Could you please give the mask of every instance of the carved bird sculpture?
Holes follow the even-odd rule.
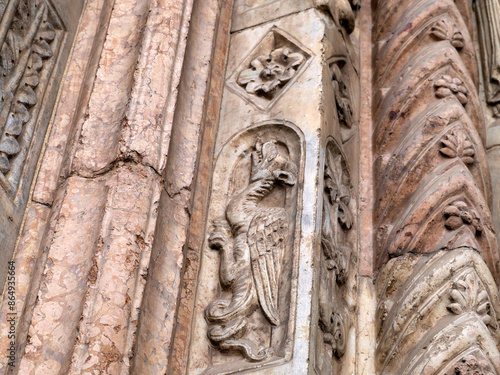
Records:
[[[275,326],[280,325],[279,302],[279,291],[281,272],[287,245],[289,227],[287,210],[283,207],[267,207],[261,203],[278,186],[293,186],[296,182],[297,168],[290,160],[288,149],[283,143],[273,140],[263,143],[257,139],[251,155],[251,170],[248,185],[231,199],[225,210],[225,218],[214,221],[214,227],[209,239],[209,247],[220,252],[220,282],[223,289],[230,292],[229,297],[217,299],[209,304],[205,312],[206,319],[209,324],[208,336],[213,345],[221,350],[238,350],[249,360],[260,361],[272,355],[272,348],[259,349],[255,343],[245,337],[249,316],[260,306],[269,323]]]

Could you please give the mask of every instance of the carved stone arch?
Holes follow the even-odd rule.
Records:
[[[302,132],[295,126],[285,121],[272,120],[257,124],[236,134],[221,146],[215,160],[206,229],[206,239],[201,254],[200,281],[195,306],[196,325],[193,329],[194,339],[190,348],[191,357],[202,358],[209,362],[190,361],[189,373],[215,374],[224,369],[224,374],[270,366],[286,362],[291,358],[295,321],[300,205],[297,199],[301,192],[304,152]]]
[[[457,356],[477,344],[484,349],[488,346],[490,351],[495,348],[500,339],[498,322],[500,305],[495,283],[478,253],[466,247],[456,250],[438,253],[423,258],[412,254],[391,260],[377,281],[377,292],[380,297],[377,324],[379,363],[381,374],[437,374]],[[479,327],[478,343],[475,337],[464,340],[459,338],[470,326]],[[489,353],[490,361],[498,361],[495,353]],[[432,358],[438,350],[442,351],[436,360]],[[408,276],[408,266],[412,271]]]
[[[375,68],[377,72],[375,84],[386,81],[397,71],[401,70],[411,56],[417,55],[420,51],[441,41],[445,41],[455,48],[462,58],[464,64],[471,73],[475,86],[479,81],[479,75],[474,48],[471,35],[468,31],[463,18],[455,6],[451,6],[446,2],[427,0],[424,4],[415,1],[408,9],[403,17],[395,17],[395,12],[389,12],[396,21],[394,28],[395,32],[393,37],[375,44],[376,59]],[[441,46],[436,44],[435,48],[439,50]]]

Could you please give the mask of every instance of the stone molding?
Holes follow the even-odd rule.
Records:
[[[378,304],[376,317],[377,331],[376,365],[378,374],[448,374],[455,369],[478,368],[482,366],[484,373],[498,371],[498,283],[500,276],[498,247],[491,217],[491,185],[485,149],[486,138],[485,123],[477,88],[479,76],[471,34],[469,5],[463,2],[443,1],[408,1],[403,4],[387,0],[378,2],[374,20],[374,104],[375,198],[377,202],[374,213]]]

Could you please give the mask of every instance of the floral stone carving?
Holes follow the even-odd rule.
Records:
[[[439,98],[444,98],[453,95],[455,95],[461,104],[464,106],[468,103],[468,91],[464,84],[462,80],[458,78],[454,78],[448,75],[442,75],[441,78],[435,81],[434,86],[436,90],[436,96]]]
[[[19,169],[22,165],[22,160],[14,160],[21,150],[29,147],[29,138],[28,134],[33,132],[25,129],[30,120],[36,116],[40,106],[39,100],[47,83],[43,78],[52,67],[61,42],[62,26],[57,14],[48,2],[42,1],[35,5],[35,1],[22,0],[15,10],[9,27],[3,37],[4,42],[0,51],[0,85],[2,89],[2,96],[0,100],[0,171],[4,176],[11,171],[13,162]],[[3,181],[7,190],[12,189],[7,182]]]
[[[350,91],[348,87],[348,78],[345,71],[346,63],[346,58],[332,57],[328,62],[332,79],[333,93],[334,91],[336,109],[339,125],[341,126],[342,142],[345,142],[352,137],[353,133],[352,128],[355,122],[354,117],[354,113]]]
[[[467,165],[473,164],[474,162],[475,151],[470,140],[462,129],[458,129],[453,131],[449,134],[445,135],[441,141],[441,147],[439,151],[443,155],[450,158],[454,158],[458,157]]]
[[[442,18],[435,23],[431,28],[431,34],[435,39],[440,40],[449,40],[452,45],[458,50],[464,48],[464,41],[463,34],[457,29],[456,25],[452,23],[447,18]]]
[[[311,53],[297,41],[280,29],[273,27],[254,48],[247,57],[236,69],[228,80],[227,84],[234,91],[260,109],[265,110],[271,107],[289,88],[304,70],[311,57]]]
[[[346,303],[343,299],[341,291],[348,279],[352,253],[350,245],[346,239],[346,233],[353,227],[353,216],[349,206],[351,198],[351,187],[347,167],[342,155],[332,140],[327,147],[324,176],[324,192],[322,229],[321,234],[322,260],[320,280],[319,315],[319,326],[323,334],[323,342],[330,346],[333,354],[338,358],[342,357],[345,351],[347,342],[348,320],[349,315]]]
[[[471,311],[477,313],[485,325],[491,326],[494,330],[497,326],[494,310],[491,308],[491,304],[489,296],[481,282],[472,272],[468,272],[465,276],[461,277],[458,281],[454,282],[449,297],[451,303],[446,307],[454,314],[459,315]]]
[[[295,75],[298,68],[305,60],[304,56],[300,53],[293,53],[290,49],[285,47],[276,49],[269,54],[259,56],[251,61],[251,68],[245,70],[240,73],[237,81],[249,94],[262,95],[272,99],[277,89],[281,87]]]
[[[450,230],[455,230],[465,225],[469,225],[473,227],[476,235],[483,231],[483,227],[479,216],[476,210],[468,207],[466,203],[462,201],[455,201],[453,204],[449,205],[444,209],[445,223],[446,228]]]
[[[279,188],[287,190],[297,183],[297,167],[290,159],[286,145],[275,139],[264,142],[257,138],[251,156],[251,169],[248,184],[230,200],[225,209],[225,217],[214,221],[209,241],[210,248],[220,253],[220,285],[229,292],[229,298],[222,298],[212,301],[205,310],[205,317],[208,324],[208,338],[215,347],[223,351],[239,351],[247,359],[253,361],[262,361],[274,355],[273,347],[260,348],[255,342],[245,338],[249,318],[259,307],[270,325],[277,326],[281,325],[279,300],[283,260],[291,251],[289,241],[289,218],[285,207],[264,205],[263,201]]]

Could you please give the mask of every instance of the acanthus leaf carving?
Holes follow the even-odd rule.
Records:
[[[230,293],[229,298],[222,298],[212,301],[205,310],[205,317],[208,324],[208,337],[213,345],[221,351],[238,351],[249,361],[263,361],[274,354],[274,347],[261,348],[252,340],[244,338],[248,328],[249,318],[259,307],[270,325],[277,326],[281,325],[279,303],[281,272],[284,257],[291,252],[289,240],[289,224],[290,218],[285,208],[278,206],[265,206],[262,202],[278,188],[288,189],[297,184],[297,167],[290,159],[287,146],[274,138],[264,142],[257,138],[251,153],[251,168],[249,180],[245,187],[228,202],[224,218],[213,221],[213,228],[208,240],[210,248],[220,253],[220,285]]]
[[[431,28],[431,34],[435,39],[440,40],[449,40],[452,45],[458,50],[464,48],[464,38],[461,32],[457,29],[456,25],[451,23],[448,19],[442,18],[435,23]]]
[[[339,289],[344,287],[348,279],[352,254],[352,250],[346,241],[344,233],[349,232],[353,225],[353,216],[349,206],[351,198],[351,190],[348,170],[343,156],[331,141],[327,147],[325,159],[324,181],[323,216],[321,235],[323,265],[321,269],[319,307],[319,326],[323,334],[323,340],[330,348],[335,357],[341,358],[345,352],[349,322],[348,308]]]
[[[337,116],[340,127],[341,127],[342,141],[344,143],[352,137],[353,133],[353,127],[355,124],[355,119],[351,95],[348,85],[348,78],[345,73],[346,57],[333,57],[328,60],[329,65],[334,96]]]
[[[470,165],[474,163],[475,150],[474,149],[472,143],[465,133],[462,129],[457,129],[446,135],[441,139],[441,147],[439,150],[441,154],[447,157],[451,158],[455,158],[459,157],[466,165]]]
[[[478,315],[485,325],[489,326],[496,330],[497,326],[495,313],[491,306],[491,302],[488,294],[478,277],[471,272],[469,272],[454,282],[449,293],[450,302],[447,307],[453,314],[460,315],[467,312],[474,312]]]

